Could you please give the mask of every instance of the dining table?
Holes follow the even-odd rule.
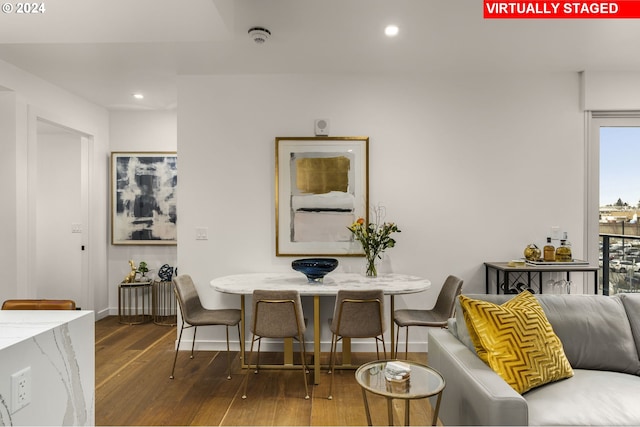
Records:
[[[304,274],[297,272],[275,272],[271,273],[254,273],[236,274],[219,277],[210,281],[210,286],[216,291],[229,294],[235,294],[240,296],[241,313],[241,328],[240,347],[242,366],[246,368],[245,347],[245,319],[246,313],[245,296],[252,295],[254,290],[297,290],[301,296],[313,296],[313,326],[314,332],[313,361],[314,383],[318,385],[320,376],[321,336],[320,297],[335,297],[339,290],[381,289],[385,295],[390,296],[389,307],[389,314],[391,346],[390,353],[393,359],[395,346],[394,325],[395,296],[422,292],[430,288],[431,283],[428,279],[413,275],[394,273],[379,275],[375,277],[369,277],[359,273],[350,273],[336,272],[326,275],[321,282],[309,282]],[[293,340],[285,340],[284,352],[285,356],[284,365],[293,365]],[[350,364],[350,340],[343,337],[343,364]]]

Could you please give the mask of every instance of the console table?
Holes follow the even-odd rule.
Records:
[[[295,272],[283,273],[260,273],[232,275],[213,279],[210,283],[213,289],[220,292],[232,294],[237,294],[241,296],[241,336],[240,341],[242,364],[245,364],[245,296],[252,294],[254,290],[297,290],[301,296],[314,296],[313,308],[314,330],[314,382],[318,384],[320,373],[320,296],[335,296],[339,290],[381,289],[385,295],[390,295],[390,320],[391,351],[392,358],[395,344],[393,316],[394,312],[394,295],[422,292],[430,288],[431,282],[427,279],[415,276],[400,274],[386,274],[373,278],[354,273],[331,273],[325,276],[323,283],[309,283],[303,274]],[[292,354],[292,349],[288,349],[286,343],[285,348],[285,355]],[[292,355],[290,360],[285,359],[285,364],[292,364]],[[343,348],[349,342],[343,339]],[[347,363],[351,362],[346,354]]]
[[[495,272],[495,279],[496,283],[495,290],[496,295],[501,293],[500,285],[501,281],[501,275],[506,288],[509,288],[509,278],[510,274],[522,274],[526,275],[526,284],[530,289],[532,286],[532,278],[537,275],[540,288],[538,293],[542,293],[542,273],[557,272],[561,272],[566,273],[566,279],[570,281],[570,274],[573,272],[582,272],[593,273],[594,277],[594,293],[598,294],[598,275],[599,267],[588,265],[567,263],[567,264],[558,263],[558,265],[534,265],[526,264],[523,266],[509,266],[509,262],[485,262],[486,293],[490,294],[491,271]],[[506,293],[504,288],[502,293]]]

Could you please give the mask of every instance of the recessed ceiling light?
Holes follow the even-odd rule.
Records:
[[[132,96],[136,99],[140,100],[143,99],[144,99],[144,95],[141,93],[134,93]]]
[[[393,37],[397,35],[399,31],[399,30],[398,26],[394,25],[389,25],[385,27],[385,35],[389,37]]]

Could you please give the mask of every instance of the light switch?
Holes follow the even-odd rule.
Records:
[[[208,240],[208,228],[206,227],[196,227],[196,240]]]

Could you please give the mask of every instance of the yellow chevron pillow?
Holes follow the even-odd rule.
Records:
[[[525,290],[501,306],[485,301],[472,299],[463,295],[459,297],[466,324],[479,357],[483,360],[515,390],[521,394],[544,384],[573,376],[573,370],[565,355],[562,344],[545,315],[543,310],[534,295]]]

